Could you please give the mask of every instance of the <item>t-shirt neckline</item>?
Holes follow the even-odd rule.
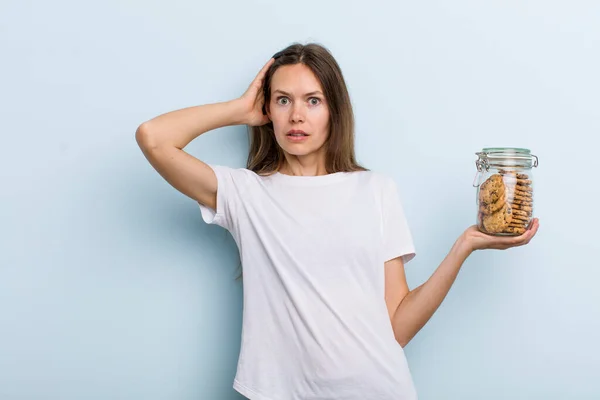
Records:
[[[310,176],[300,176],[283,174],[278,171],[272,175],[276,181],[281,182],[288,184],[297,185],[309,186],[327,184],[341,181],[348,177],[352,173],[348,172],[337,172],[324,175]]]

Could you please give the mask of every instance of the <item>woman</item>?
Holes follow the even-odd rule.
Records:
[[[199,203],[204,222],[220,225],[231,232],[239,248],[243,267],[244,301],[242,343],[234,389],[251,399],[266,400],[311,399],[401,400],[417,398],[403,348],[431,317],[450,289],[465,259],[475,250],[487,248],[504,249],[528,243],[539,227],[536,219],[524,235],[514,238],[486,236],[471,225],[458,239],[435,273],[422,285],[409,291],[403,266],[416,255],[396,183],[384,175],[366,170],[355,161],[353,114],[346,85],[337,62],[323,46],[295,44],[276,54],[261,70],[242,97],[228,102],[191,107],[161,115],[139,126],[135,138],[150,163],[171,185]],[[206,164],[181,150],[200,134],[223,126],[243,124],[253,127],[247,169]]]

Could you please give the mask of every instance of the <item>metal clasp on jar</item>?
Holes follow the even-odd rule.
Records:
[[[489,171],[490,166],[487,157],[486,153],[479,152],[475,154],[479,156],[479,159],[475,161],[477,172],[474,179],[473,183],[473,187],[479,187],[481,183],[479,180],[482,175],[483,170],[488,171]]]

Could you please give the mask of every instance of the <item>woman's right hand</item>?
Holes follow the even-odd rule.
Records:
[[[263,82],[267,71],[274,61],[272,57],[261,69],[244,94],[239,98],[237,100],[244,115],[242,119],[246,125],[253,126],[260,126],[270,122],[268,116],[263,114],[264,97],[263,90]]]

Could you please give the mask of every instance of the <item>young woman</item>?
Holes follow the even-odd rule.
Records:
[[[410,400],[417,398],[403,348],[431,317],[448,292],[466,258],[477,249],[504,249],[527,244],[540,226],[536,218],[527,232],[518,237],[497,237],[481,234],[474,224],[460,236],[433,275],[421,286],[409,291],[403,266],[416,255],[396,184],[390,177],[363,168],[355,160],[353,114],[347,88],[338,64],[327,49],[317,44],[294,44],[269,59],[242,97],[228,102],[198,106],[166,113],[140,125],[136,133],[137,142],[151,165],[176,189],[198,202],[204,222],[227,228],[237,243],[243,267],[244,304],[242,342],[234,388],[248,398],[259,400],[319,399],[370,400]],[[182,151],[197,136],[216,128],[241,124],[252,126],[250,152],[246,169],[209,165]]]

